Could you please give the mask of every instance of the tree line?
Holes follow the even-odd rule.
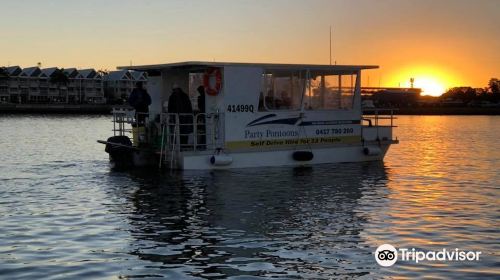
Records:
[[[494,103],[500,102],[500,79],[496,78],[491,78],[489,81],[488,86],[483,88],[461,87],[454,87],[449,89],[440,97],[441,99],[460,100],[465,104],[472,102],[476,102],[487,101]]]

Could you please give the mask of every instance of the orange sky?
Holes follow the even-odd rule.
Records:
[[[168,1],[156,0],[93,0],[77,1],[55,0],[3,0],[2,4],[0,58],[0,65],[34,66],[39,61],[44,66],[114,69],[117,65],[161,63],[188,60],[300,63],[329,63],[329,25],[333,26],[333,59],[339,64],[380,64],[381,69],[368,72],[363,76],[363,85],[378,86],[409,86],[409,77],[415,77],[415,86],[423,86],[431,95],[452,86],[465,85],[485,87],[490,77],[500,77],[500,6],[497,0],[376,0],[313,0],[309,1],[277,0],[270,1],[258,0]]]

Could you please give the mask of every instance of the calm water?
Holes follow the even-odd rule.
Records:
[[[475,279],[500,277],[500,117],[419,116],[399,118],[396,134],[402,143],[392,147],[384,162],[326,165],[303,169],[283,168],[252,169],[223,172],[188,172],[164,175],[153,172],[112,173],[109,169],[104,147],[94,141],[110,136],[111,117],[0,116],[0,279],[89,279],[102,278],[113,279],[154,278],[186,279],[212,278],[257,279],[412,278]],[[389,268],[382,268],[374,261],[373,250],[384,242],[400,247],[436,250],[444,248],[483,251],[478,262],[399,262]]]

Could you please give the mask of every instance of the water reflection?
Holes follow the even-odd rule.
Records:
[[[498,279],[500,275],[500,233],[499,229],[500,165],[500,117],[496,116],[399,116],[395,134],[402,142],[391,147],[383,163],[328,165],[305,169],[279,168],[230,172],[160,174],[143,172],[121,173],[109,172],[107,155],[94,140],[109,137],[109,117],[12,116],[0,118],[0,139],[3,149],[0,155],[0,213],[0,272],[3,279],[97,279],[142,277],[179,279],[192,278],[312,278],[356,278],[363,273],[366,279],[391,278]],[[382,243],[390,243],[398,247],[412,247],[428,250],[453,249],[478,250],[483,252],[480,262],[424,262],[420,263],[400,262],[390,268],[379,268],[373,259],[372,250]]]
[[[209,277],[214,278],[243,275],[296,278],[308,277],[319,278],[330,278],[335,275],[356,276],[367,274],[375,268],[371,248],[363,244],[363,239],[360,235],[367,220],[364,209],[368,204],[370,208],[384,207],[384,198],[387,194],[387,172],[382,162],[361,164],[344,164],[292,169],[288,168],[259,169],[217,172],[187,172],[160,176],[156,174],[137,172],[130,177],[139,187],[129,196],[134,209],[129,216],[130,230],[133,237],[130,253],[142,260],[157,263],[155,275],[162,275],[170,271],[176,275]]]

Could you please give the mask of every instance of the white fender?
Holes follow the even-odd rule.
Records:
[[[210,162],[212,165],[219,166],[226,166],[231,164],[233,160],[231,156],[227,155],[220,154],[218,155],[214,155],[210,157]]]

